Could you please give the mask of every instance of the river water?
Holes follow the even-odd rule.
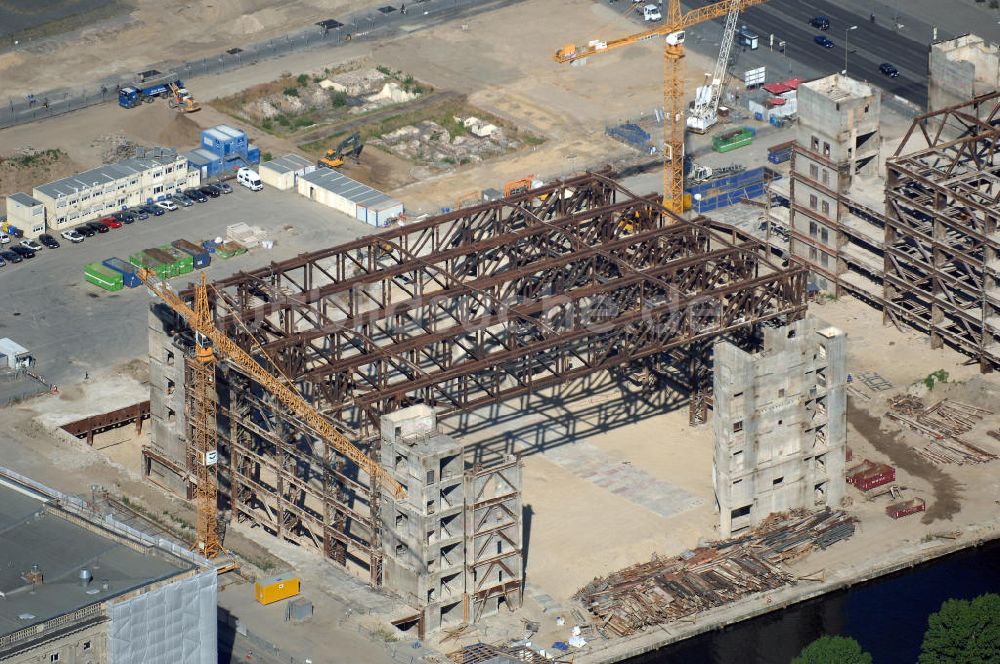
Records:
[[[631,660],[627,664],[788,664],[808,643],[825,634],[854,637],[872,656],[874,664],[913,664],[917,659],[929,614],[937,611],[944,600],[951,598],[969,599],[987,592],[1000,592],[1000,541],[963,551],[933,562],[849,589],[826,595],[762,617],[739,623],[724,630],[706,634],[642,657]]]

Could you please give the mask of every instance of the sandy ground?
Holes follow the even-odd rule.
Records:
[[[18,97],[44,89],[71,87],[86,73],[85,80],[96,80],[106,76],[133,74],[162,59],[195,59],[253,41],[268,39],[327,18],[374,5],[360,0],[293,0],[277,3],[272,0],[215,0],[207,3],[182,0],[129,0],[130,10],[126,16],[85,27],[73,33],[20,45],[16,50],[0,54],[0,79],[5,82],[3,94]],[[109,44],[113,47],[114,58],[109,57]]]

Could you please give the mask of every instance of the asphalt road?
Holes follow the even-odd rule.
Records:
[[[847,47],[847,71],[850,76],[873,83],[883,89],[890,100],[897,96],[922,109],[927,105],[928,48],[935,35],[940,40],[971,32],[981,35],[988,40],[1000,38],[997,12],[967,2],[930,0],[774,0],[748,9],[740,18],[740,23],[759,35],[759,48],[753,51],[734,47],[735,64],[731,70],[737,77],[750,68],[766,66],[768,82],[796,76],[809,80],[845,70],[845,43]],[[686,44],[688,49],[709,56],[717,55],[723,19],[689,29]],[[809,19],[821,15],[830,18],[830,29],[824,32],[809,26]],[[901,72],[898,78],[890,78],[880,73],[878,67],[883,62],[890,62]],[[712,4],[715,0],[684,0],[685,10]],[[815,36],[823,34],[836,45],[827,50],[814,42]],[[643,25],[641,13],[633,14],[635,25]],[[616,4],[624,12],[630,6],[623,1]],[[845,38],[846,28],[857,25],[855,29]],[[783,40],[785,44],[784,54],[778,47]],[[870,20],[874,11],[875,23]]]

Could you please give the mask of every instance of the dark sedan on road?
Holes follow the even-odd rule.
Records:
[[[812,18],[809,22],[811,26],[817,29],[825,31],[829,29],[830,25],[829,17],[824,16],[817,16]]]
[[[109,232],[111,229],[110,227],[102,223],[95,221],[91,222],[88,222],[87,226],[97,233],[101,234]]]
[[[889,63],[883,63],[879,65],[879,69],[882,74],[891,78],[897,78],[900,74],[899,70],[896,67]]]
[[[97,231],[90,226],[90,225],[86,223],[75,227],[74,228],[78,233],[86,238],[93,237]]]
[[[21,256],[14,252],[10,250],[4,250],[0,252],[0,258],[2,258],[9,263],[15,264],[21,262],[22,260]]]
[[[24,259],[30,259],[35,257],[35,251],[23,246],[15,245],[11,246],[10,250],[18,255]]]
[[[201,189],[192,188],[186,190],[183,192],[186,197],[199,203],[204,203],[208,200],[206,195],[199,190]]]
[[[199,190],[203,195],[208,196],[212,198],[218,198],[221,194],[221,190],[216,187],[212,185],[206,185],[199,188]]]
[[[824,48],[831,49],[835,46],[834,42],[824,35],[818,35],[814,37],[815,44],[816,43]]]
[[[58,248],[62,245],[50,234],[42,234],[38,238],[42,245],[46,247],[51,249]]]

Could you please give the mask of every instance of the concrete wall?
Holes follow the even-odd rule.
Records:
[[[166,328],[173,317],[162,305],[151,305],[148,317],[151,427],[150,444],[156,454],[165,457],[181,468],[188,469],[185,409],[185,356],[183,348],[174,343],[174,335]],[[148,459],[143,469],[148,478],[181,496],[187,496],[187,479],[154,459]]]
[[[384,562],[383,566],[384,584],[423,611],[425,630],[463,622],[466,587],[464,510],[465,506],[464,463],[461,444],[438,431],[433,410],[426,405],[416,405],[381,417],[382,445],[382,463],[406,489],[407,497],[400,501],[384,493],[382,511]]]
[[[973,35],[965,35],[952,40],[942,41],[931,45],[929,59],[928,111],[932,111],[965,102],[975,96],[1000,89],[1000,48],[994,44],[988,44],[980,37]]]
[[[4,664],[51,664],[55,661],[59,664],[104,664],[107,660],[107,622],[99,622],[68,633],[56,634],[52,639],[44,641],[30,648],[8,657],[0,654],[0,661]],[[51,658],[58,656],[57,661]]]
[[[878,174],[881,139],[879,132],[880,94],[876,88],[845,76],[836,74],[802,84],[798,88],[799,121],[796,140],[803,147],[822,156],[850,176]]]
[[[763,352],[752,355],[725,341],[716,345],[715,354],[713,430],[715,435],[713,482],[720,515],[720,535],[728,538],[734,531],[757,525],[770,514],[791,509],[838,505],[845,492],[846,434],[846,334],[811,317],[782,328],[766,328]]]

